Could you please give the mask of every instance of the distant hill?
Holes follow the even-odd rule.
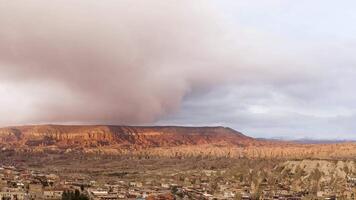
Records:
[[[332,144],[347,143],[356,142],[355,140],[347,140],[327,139],[322,140],[312,139],[300,139],[296,140],[293,140],[293,142],[303,144]]]
[[[243,158],[284,159],[295,159],[316,158],[320,159],[347,158],[354,158],[356,155],[356,143],[348,142],[335,144],[329,142],[313,144],[309,142],[293,142],[275,140],[257,139],[247,136],[230,128],[224,127],[191,127],[169,126],[137,126],[79,125],[70,126],[56,125],[36,125],[32,126],[21,126],[0,128],[0,152],[4,156],[11,155],[36,154],[66,154],[70,153],[91,155],[92,154],[98,155],[137,156],[145,158],[156,157],[220,157]]]
[[[254,139],[232,129],[224,127],[190,127],[168,126],[112,126],[104,125],[82,126],[44,125],[28,126],[8,127],[0,129],[0,144],[9,146],[22,147],[32,147],[55,146],[63,148],[76,146],[83,147],[91,147],[114,146],[143,148],[156,147],[168,147],[184,145],[219,144],[242,146],[249,145]]]

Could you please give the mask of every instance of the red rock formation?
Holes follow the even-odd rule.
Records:
[[[180,127],[168,126],[162,127],[116,126],[71,126],[49,125],[43,125],[41,126],[30,126],[10,127],[0,129],[0,143],[5,143],[14,146],[27,146],[31,147],[42,146],[55,146],[63,148],[76,146],[83,147],[118,146],[126,146],[138,148],[159,147],[168,147],[184,145],[193,145],[216,144],[239,146],[246,146],[255,140],[242,134],[232,129],[223,127]]]
[[[79,153],[136,156],[145,158],[154,157],[190,157],[194,156],[207,157],[258,158],[268,159],[273,158],[282,159],[319,158],[317,159],[344,158],[354,158],[356,155],[356,143],[326,144],[301,144],[284,142],[261,140],[257,140],[246,136],[232,129],[223,127],[177,127],[173,126],[159,127],[115,126],[74,126],[44,125],[42,126],[27,126],[0,128],[0,149],[5,152],[10,151],[30,153],[41,153],[45,152],[52,153],[81,152]]]

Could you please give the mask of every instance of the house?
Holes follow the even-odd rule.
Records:
[[[43,188],[42,184],[36,183],[33,183],[29,184],[29,189],[28,191],[29,195],[29,199],[32,200],[42,200],[43,198]]]
[[[43,192],[43,196],[44,200],[61,200],[62,198],[63,190],[55,189],[50,189],[48,190],[44,190]]]
[[[3,189],[0,193],[0,199],[5,200],[27,200],[27,196],[25,192],[21,190],[14,188],[3,188]]]

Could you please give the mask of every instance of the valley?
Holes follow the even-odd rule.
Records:
[[[8,127],[0,130],[0,141],[1,148],[0,157],[2,166],[12,166],[17,169],[21,169],[42,174],[53,174],[59,177],[50,188],[44,185],[42,189],[68,188],[62,191],[72,190],[79,185],[83,187],[82,193],[93,199],[135,199],[139,198],[154,199],[290,199],[353,199],[356,193],[356,164],[354,160],[356,153],[356,143],[304,144],[282,141],[254,139],[232,129],[223,127],[139,127],[117,126],[74,126],[42,125],[38,126]]]

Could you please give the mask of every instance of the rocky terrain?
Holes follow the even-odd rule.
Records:
[[[173,126],[157,127],[127,126],[74,126],[43,125],[35,126],[8,127],[0,129],[0,158],[2,166],[15,166],[19,169],[28,169],[38,171],[42,174],[59,174],[63,179],[92,181],[104,185],[120,180],[128,184],[135,182],[142,183],[136,190],[142,190],[152,187],[167,190],[161,183],[166,182],[182,188],[189,188],[185,191],[200,191],[199,194],[206,192],[216,195],[224,195],[228,192],[235,192],[237,200],[242,194],[249,195],[255,200],[262,196],[270,199],[276,195],[306,199],[327,198],[331,196],[336,196],[340,199],[355,199],[350,196],[356,194],[356,143],[301,144],[297,142],[284,142],[273,140],[257,139],[249,137],[232,129],[224,127],[177,127]],[[123,189],[133,187],[125,185]],[[196,197],[191,199],[204,199]]]
[[[0,142],[1,152],[44,153],[78,153],[116,155],[131,155],[144,158],[155,157],[219,157],[242,158],[285,159],[328,159],[353,158],[356,154],[356,143],[324,144],[304,144],[263,140],[255,139],[247,136],[230,128],[222,127],[193,127],[159,126],[148,127],[138,126],[105,126],[101,125],[93,126],[72,126],[50,125],[40,125],[38,126],[30,126],[8,127],[0,129]]]
[[[257,142],[252,138],[248,137],[232,129],[223,127],[185,127],[163,126],[159,127],[125,126],[71,126],[49,125],[42,125],[38,126],[31,126],[9,127],[0,129],[0,143],[3,147],[10,148],[30,148],[34,149],[38,148],[49,147],[62,149],[79,148],[98,148],[113,147],[123,149],[142,149],[158,147],[190,146],[211,144],[218,145],[243,147],[251,145]]]
[[[356,166],[353,160],[342,161],[342,160],[335,161],[325,160],[302,160],[298,161],[287,161],[279,165],[283,169],[281,173],[287,172],[293,174],[295,174],[301,171],[303,172],[301,176],[304,180],[305,179],[312,175],[316,170],[320,171],[321,177],[320,176],[321,181],[329,181],[333,178],[341,178],[346,179],[348,175],[352,174],[356,174]]]

